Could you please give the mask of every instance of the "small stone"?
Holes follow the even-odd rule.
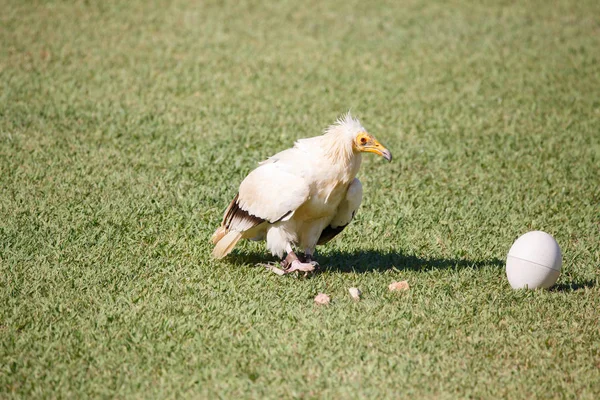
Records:
[[[330,298],[327,294],[321,293],[319,293],[314,299],[315,303],[321,305],[328,305],[330,302]]]
[[[361,293],[359,289],[355,287],[352,287],[348,289],[351,297],[355,300],[357,301],[360,300]]]
[[[407,281],[401,281],[399,282],[395,282],[391,283],[388,287],[390,291],[405,291],[409,289],[409,285]]]

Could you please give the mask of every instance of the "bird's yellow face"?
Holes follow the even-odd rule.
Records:
[[[392,160],[392,156],[391,152],[378,142],[373,136],[366,132],[359,132],[355,138],[354,146],[358,151],[363,152],[369,152],[377,154],[385,158],[386,160],[390,161]]]

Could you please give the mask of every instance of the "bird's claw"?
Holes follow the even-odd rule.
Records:
[[[315,261],[305,262],[304,263],[299,261],[300,260],[294,260],[285,271],[286,274],[291,273],[296,271],[300,271],[305,273],[305,276],[312,272],[314,272],[316,268],[319,264]]]
[[[263,264],[267,269],[280,276],[290,274],[296,272],[303,272],[305,277],[311,273],[315,272],[319,265],[316,261],[312,261],[304,263],[298,260],[294,260],[294,261],[283,268],[279,268],[273,264]]]

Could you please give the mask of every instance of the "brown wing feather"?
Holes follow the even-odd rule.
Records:
[[[234,229],[244,231],[256,226],[265,221],[265,220],[250,213],[240,208],[238,202],[239,194],[237,194],[226,211],[224,217],[222,224],[227,230]]]
[[[213,234],[211,240],[213,244],[216,244],[232,229],[243,232],[252,228],[264,222],[265,220],[259,217],[255,216],[240,208],[238,202],[239,194],[236,195],[226,210],[221,224]]]
[[[244,232],[257,226],[264,222],[275,223],[289,216],[293,211],[290,210],[275,221],[269,221],[254,215],[243,209],[239,205],[239,192],[234,198],[226,210],[220,227],[215,231],[211,239],[213,244],[218,243],[229,231],[234,230]]]
[[[335,237],[344,230],[344,229],[347,225],[336,227],[335,228],[330,225],[323,230],[317,243],[317,245],[322,245],[327,243]]]

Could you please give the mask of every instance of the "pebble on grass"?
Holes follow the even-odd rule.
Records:
[[[355,287],[348,288],[350,296],[355,300],[357,301],[360,300],[361,293],[359,289]]]
[[[409,289],[409,285],[407,281],[401,281],[399,282],[395,282],[391,283],[388,287],[390,291],[405,291]]]
[[[314,299],[315,303],[321,305],[328,305],[330,302],[330,298],[327,294],[321,293],[319,293]]]

